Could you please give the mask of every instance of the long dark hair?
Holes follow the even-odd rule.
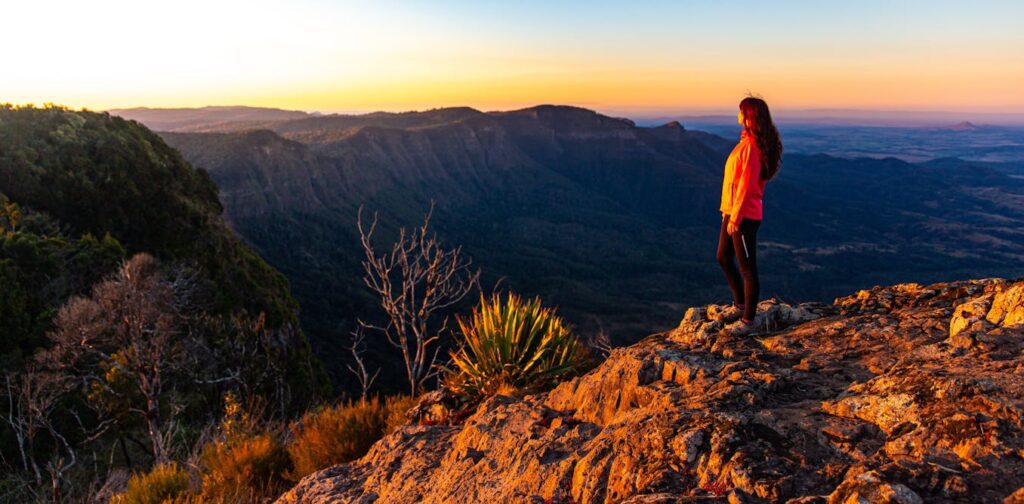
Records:
[[[783,146],[778,132],[771,117],[768,106],[763,99],[753,96],[748,96],[741,101],[739,107],[743,113],[745,122],[744,129],[753,136],[762,155],[761,162],[761,179],[767,181],[774,177],[780,169]]]

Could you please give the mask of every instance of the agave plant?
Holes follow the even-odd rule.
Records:
[[[443,385],[455,394],[472,397],[495,394],[499,389],[539,389],[577,371],[585,361],[586,352],[583,346],[552,308],[543,308],[539,297],[527,301],[510,292],[504,299],[498,294],[486,299],[481,295],[480,306],[474,309],[469,319],[456,317],[464,342],[458,350],[450,353],[455,369],[441,367],[445,373]]]

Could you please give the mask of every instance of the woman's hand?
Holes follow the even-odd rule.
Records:
[[[738,231],[738,225],[733,224],[733,222],[729,221],[727,225],[727,234],[730,235],[736,234],[734,233]]]

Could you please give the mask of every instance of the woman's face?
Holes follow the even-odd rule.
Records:
[[[738,124],[745,127],[745,120],[744,115],[742,109],[740,109],[737,114],[737,120]]]

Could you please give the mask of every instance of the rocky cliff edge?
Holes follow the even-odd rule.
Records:
[[[736,337],[723,333],[722,306],[691,307],[678,327],[615,350],[596,368],[547,392],[520,397],[496,396],[485,400],[458,426],[426,421],[422,416],[444,411],[441,393],[416,408],[420,420],[381,439],[362,459],[311,474],[281,498],[278,502],[437,503],[508,502],[569,503],[754,502],[827,503],[1024,502],[1024,281],[985,279],[928,285],[906,284],[875,288],[825,304],[789,305],[772,299],[759,304],[759,335]]]

